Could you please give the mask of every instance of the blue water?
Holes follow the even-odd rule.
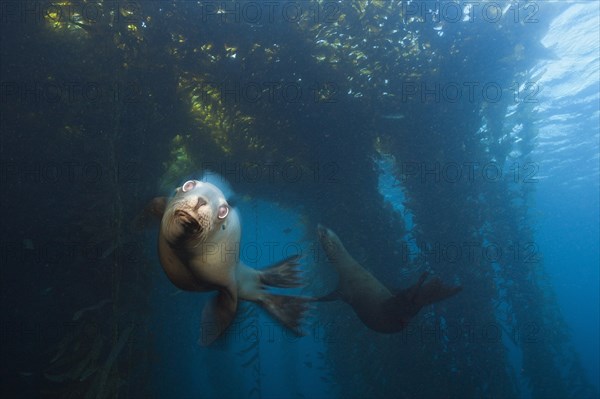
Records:
[[[555,19],[542,43],[553,51],[558,59],[541,62],[534,73],[539,73],[538,85],[542,88],[539,99],[540,127],[539,147],[535,154],[539,164],[540,178],[536,188],[535,203],[531,210],[536,222],[536,240],[544,259],[545,268],[550,278],[562,312],[570,328],[574,345],[580,355],[587,374],[596,387],[600,386],[599,346],[600,328],[599,304],[600,260],[599,254],[600,236],[600,176],[599,172],[600,112],[600,95],[598,77],[600,73],[599,49],[600,25],[597,3],[580,3],[572,6]]]
[[[584,367],[591,381],[598,387],[600,374],[599,362],[600,356],[599,343],[600,325],[598,305],[600,301],[598,283],[600,279],[599,268],[600,261],[598,248],[600,219],[598,208],[592,204],[598,204],[598,193],[584,188],[572,191],[556,191],[556,185],[550,181],[540,183],[536,208],[541,214],[536,238],[540,251],[544,257],[544,263],[563,315],[569,326],[574,345],[581,358]]]
[[[600,387],[600,7],[599,1],[485,2],[342,0],[289,3],[282,20],[247,21],[264,1],[83,2],[92,21],[66,0],[44,10],[50,1],[0,1],[1,106],[0,171],[2,222],[0,285],[0,397],[7,397],[303,398],[388,397],[407,399],[435,391],[436,397],[498,397],[500,391],[531,399],[554,381],[574,398],[597,398]],[[202,309],[215,293],[183,292],[170,283],[157,260],[157,227],[139,233],[132,222],[148,200],[202,174],[206,164],[238,168],[245,163],[309,167],[302,181],[237,178],[227,184],[216,174],[212,178],[238,210],[242,222],[241,261],[259,269],[299,253],[307,288],[272,290],[276,293],[319,296],[333,290],[338,281],[316,238],[316,223],[334,223],[350,254],[394,293],[413,284],[423,268],[448,283],[463,285],[463,293],[423,308],[405,331],[383,335],[369,330],[343,301],[314,304],[303,325],[304,337],[292,335],[255,303],[240,303],[237,318],[220,341],[207,348],[199,345]],[[509,168],[526,159],[534,173],[525,181],[494,185],[412,184],[398,179],[398,161],[435,162],[480,158]],[[419,239],[479,239],[482,246],[519,239],[521,234],[531,239],[540,262],[534,266],[512,261],[422,262]],[[438,98],[437,83],[515,79],[506,93],[522,90],[515,102]],[[399,100],[412,78],[428,80],[428,95]],[[236,92],[237,84],[249,89],[278,87],[255,103]],[[521,328],[531,319],[544,324],[539,311],[557,325],[543,324],[532,341]],[[309,96],[292,102],[274,81],[305,89]],[[306,21],[290,18],[298,4],[309,5]],[[501,10],[505,18],[499,23],[480,11]],[[473,17],[451,20],[452,10],[473,13]],[[53,90],[84,85],[89,93]],[[553,335],[565,321],[567,336]],[[61,20],[60,10],[71,12],[71,21]],[[107,13],[95,21],[95,7]],[[596,388],[577,391],[587,381]],[[516,197],[531,189],[526,202]],[[549,382],[542,374],[557,371]],[[343,5],[347,14],[336,22]],[[525,145],[533,137],[531,153]],[[542,35],[537,26],[549,26]]]
[[[598,137],[598,78],[598,12],[593,4],[576,4],[558,16],[542,43],[553,51],[554,58],[541,61],[530,73],[540,89],[535,110],[539,115],[539,137],[533,160],[537,166],[534,178],[535,192],[529,211],[530,222],[535,231],[536,247],[543,258],[543,271],[549,278],[548,290],[555,293],[558,306],[568,326],[572,344],[590,381],[599,389],[599,302],[599,233],[600,219]],[[213,397],[227,390],[215,382],[230,370],[239,370],[230,391],[233,396],[246,392],[252,397],[258,388],[262,398],[297,397],[338,397],[340,381],[334,381],[326,359],[328,345],[319,318],[312,314],[306,326],[308,336],[301,339],[291,336],[254,304],[245,304],[245,309],[252,308],[253,316],[240,316],[229,332],[227,347],[202,348],[197,345],[201,309],[209,295],[180,293],[168,283],[156,264],[155,282],[157,289],[153,296],[158,355],[161,366],[154,370],[158,397]],[[302,223],[302,209],[283,209],[278,204],[254,198],[246,198],[237,204],[243,223],[241,259],[253,267],[263,267],[294,253],[304,253],[304,268],[315,262],[314,227]],[[376,163],[380,169],[380,191],[404,221],[408,232],[402,240],[416,254],[416,245],[410,234],[413,224],[411,211],[404,206],[405,196],[393,175],[393,159],[384,157]],[[520,349],[504,336],[503,340],[514,368],[519,371],[523,366]],[[526,398],[532,395],[525,378],[517,372],[521,395]]]

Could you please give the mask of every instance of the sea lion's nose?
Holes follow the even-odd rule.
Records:
[[[197,202],[194,208],[194,210],[198,210],[202,205],[206,205],[207,203],[203,198],[199,197],[197,198]]]
[[[317,231],[320,236],[324,236],[326,234],[327,230],[327,228],[319,223],[317,227]]]

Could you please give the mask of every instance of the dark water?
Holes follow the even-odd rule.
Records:
[[[0,186],[2,190],[0,384],[2,397],[342,398],[598,398],[599,385],[599,42],[599,5],[594,2],[279,1],[4,1],[0,2],[1,46]],[[157,257],[157,223],[141,227],[134,222],[151,198],[167,194],[208,170],[241,216],[241,260],[257,269],[300,253],[306,287],[275,292],[316,297],[334,289],[338,279],[318,240],[315,228],[319,222],[335,230],[351,255],[394,293],[415,283],[424,270],[463,291],[422,309],[406,328],[392,335],[373,332],[342,301],[313,304],[300,337],[281,326],[256,304],[241,301],[236,318],[223,337],[209,347],[200,346],[202,308],[214,294],[179,291],[165,276]]]

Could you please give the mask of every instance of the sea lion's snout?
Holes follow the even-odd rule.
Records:
[[[326,227],[320,224],[318,224],[317,229],[317,234],[320,241],[323,246],[334,246],[338,240],[337,236],[333,231]]]
[[[195,207],[194,205],[194,210],[198,210],[201,206],[206,205],[207,205],[207,201],[201,197],[198,197],[197,200]]]
[[[201,230],[200,223],[191,215],[187,212],[182,210],[178,210],[174,212],[174,217],[177,222],[184,227],[184,229],[190,232],[195,233]]]
[[[317,227],[317,232],[318,238],[329,259],[332,260],[335,258],[338,251],[338,242],[337,237],[331,230],[324,226],[319,223]]]
[[[324,226],[320,224],[318,224],[317,229],[317,233],[320,239],[323,239],[327,237],[328,233],[328,229]]]

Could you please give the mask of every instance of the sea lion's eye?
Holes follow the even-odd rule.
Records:
[[[185,182],[182,187],[182,191],[185,192],[189,191],[195,187],[196,186],[196,182],[192,180],[188,180],[190,181]]]
[[[226,205],[221,205],[218,210],[218,217],[219,219],[223,219],[226,218],[229,212],[229,207]]]

